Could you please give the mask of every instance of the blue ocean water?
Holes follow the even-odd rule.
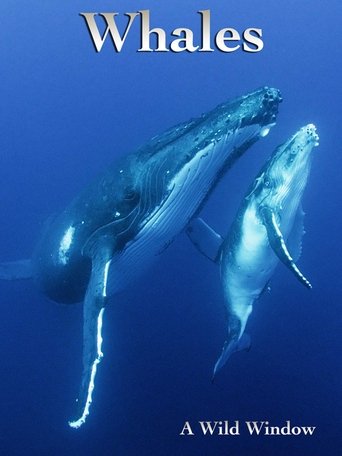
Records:
[[[301,1],[197,1],[161,3],[156,1],[64,1],[33,4],[3,0],[0,6],[1,21],[0,34],[1,77],[0,258],[4,261],[30,257],[47,217],[60,211],[87,183],[116,158],[140,146],[152,136],[181,121],[194,117],[226,100],[265,85],[279,87],[284,97],[277,123],[268,137],[254,146],[223,179],[203,211],[203,215],[220,233],[226,233],[247,187],[274,148],[306,123],[315,122],[320,138],[304,200],[306,232],[300,265],[315,287],[307,292],[282,265],[278,267],[269,292],[257,303],[247,328],[252,337],[252,350],[234,356],[212,385],[211,373],[225,337],[225,314],[217,267],[198,254],[185,235],[180,235],[154,266],[136,285],[113,299],[106,312],[103,334],[104,359],[99,370],[91,413],[85,425],[77,431],[67,427],[79,386],[82,350],[82,305],[60,306],[40,295],[31,282],[0,282],[1,317],[0,321],[1,371],[0,453],[4,455],[190,455],[262,455],[311,456],[337,453],[341,445],[341,308],[341,247],[340,226],[341,164],[339,135],[341,54],[339,50],[341,2]],[[213,32],[225,27],[262,27],[265,46],[261,53],[137,53],[139,29],[132,29],[121,54],[114,53],[108,41],[99,55],[94,52],[80,11],[103,11],[132,12],[142,8],[151,10],[151,25],[171,30],[185,25],[199,34],[199,9],[211,9]],[[240,436],[179,436],[185,421],[195,424],[204,420],[252,421],[256,420],[282,426],[287,420],[298,426],[317,426],[313,436],[251,436],[242,431]]]

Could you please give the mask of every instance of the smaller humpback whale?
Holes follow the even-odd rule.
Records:
[[[266,134],[275,122],[281,97],[278,90],[265,87],[238,98],[226,102],[199,117],[178,125],[155,137],[144,146],[120,160],[107,170],[69,204],[48,226],[42,236],[31,261],[0,265],[0,278],[9,279],[33,277],[44,294],[55,301],[69,304],[83,301],[83,370],[76,417],[68,424],[76,429],[85,422],[92,400],[96,371],[102,356],[102,326],[104,310],[109,298],[133,283],[134,279],[143,272],[183,229],[200,209],[220,178],[249,147]]]
[[[301,240],[304,233],[303,222],[304,215],[300,202],[309,177],[313,147],[318,145],[318,136],[314,125],[310,124],[301,129],[285,143],[277,148],[259,174],[242,202],[228,235],[224,241],[201,219],[194,220],[187,228],[188,235],[199,250],[209,258],[219,263],[228,318],[228,337],[214,369],[213,377],[234,352],[250,348],[250,337],[244,333],[246,325],[254,303],[268,287],[269,282],[279,260],[288,268],[305,287],[311,288],[311,284],[303,275],[296,264],[301,252]]]

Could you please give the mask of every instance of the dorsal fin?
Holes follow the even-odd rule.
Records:
[[[261,214],[263,218],[263,222],[266,228],[269,242],[274,252],[278,257],[287,268],[294,273],[298,280],[306,287],[310,289],[313,287],[310,283],[301,272],[295,263],[288,250],[283,236],[277,222],[275,214],[273,210],[268,207],[262,207]]]
[[[206,223],[201,218],[197,218],[192,220],[187,227],[186,232],[188,236],[197,249],[205,256],[214,262],[218,262],[219,253],[223,242],[223,238],[217,233]]]

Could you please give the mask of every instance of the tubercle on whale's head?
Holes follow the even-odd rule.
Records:
[[[286,142],[278,147],[268,162],[265,166],[264,171],[260,177],[261,187],[263,190],[262,196],[265,201],[271,199],[281,207],[291,204],[290,201],[300,198],[303,192],[307,182],[311,166],[312,151],[314,147],[318,146],[319,137],[313,124],[308,124],[299,130]]]
[[[303,127],[293,136],[292,140],[294,144],[295,147],[300,151],[306,147],[314,147],[319,145],[319,136],[318,136],[316,128],[314,124],[311,123]],[[296,151],[292,151],[293,154]]]
[[[228,133],[233,133],[246,127],[251,127],[255,130],[254,140],[267,135],[271,127],[275,125],[278,112],[279,104],[283,101],[279,90],[274,88],[262,87],[243,96],[228,100],[207,113],[203,114],[196,125],[201,129],[201,139],[210,139],[219,140]]]
[[[266,86],[248,94],[244,99],[241,106],[242,116],[242,127],[244,124],[248,125],[257,123],[262,127],[266,127],[261,130],[260,136],[266,136],[268,132],[267,129],[274,125],[277,117],[279,105],[282,101],[282,97],[280,91],[274,88],[270,88]]]
[[[289,172],[293,173],[300,171],[301,168],[306,167],[310,159],[313,148],[319,145],[319,137],[316,128],[314,124],[309,124],[299,129],[283,146],[280,146],[275,157],[277,163]]]
[[[235,113],[240,121],[240,126],[250,125],[257,123],[261,126],[266,126],[275,122],[278,111],[279,105],[282,101],[282,97],[280,92],[278,89],[265,86],[243,96],[231,100],[219,106],[219,107],[223,112],[223,116],[225,116],[225,112],[231,118],[230,114]]]
[[[239,114],[241,120],[239,125],[242,127],[254,125],[258,125],[260,129],[259,137],[265,137],[276,123],[276,119],[278,114],[279,105],[282,101],[282,97],[280,91],[274,88],[270,88],[266,86],[248,94],[242,98]]]

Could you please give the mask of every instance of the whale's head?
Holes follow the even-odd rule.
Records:
[[[307,182],[311,167],[312,151],[319,143],[319,139],[316,128],[313,124],[308,124],[295,133],[289,140],[282,145],[278,147],[265,167],[263,172],[260,177],[261,186],[263,190],[259,197],[264,203],[281,209],[297,205],[302,195]]]
[[[261,127],[265,127],[261,131],[260,135],[263,137],[267,135],[269,131],[269,127],[274,125],[278,111],[279,103],[283,101],[279,89],[271,88],[266,86],[248,94],[242,98],[239,114],[241,118],[241,126],[258,123]]]
[[[225,173],[246,150],[261,138],[265,137],[275,124],[280,102],[283,102],[280,92],[277,88],[262,87],[243,96],[231,99],[219,105],[212,110],[189,122],[176,127],[163,136],[168,141],[166,151],[174,166],[174,172],[169,173],[170,181],[180,169],[198,167],[197,175],[209,176],[210,170],[207,161],[200,158],[210,156],[210,161],[214,168],[214,182],[220,179]],[[160,161],[159,154],[154,153],[153,157]],[[188,183],[190,182],[189,177],[184,174]],[[167,167],[171,161],[167,160]],[[161,141],[163,145],[167,142]]]
[[[271,161],[272,162],[267,172],[267,177],[272,181],[273,179],[275,185],[292,186],[295,181],[302,181],[305,177],[309,170],[311,162],[311,153],[314,147],[319,145],[319,139],[316,128],[313,124],[308,124],[295,133],[288,141],[278,148],[274,156]]]
[[[279,105],[282,100],[281,94],[279,90],[275,88],[270,88],[266,86],[249,93],[241,97],[236,98],[223,103],[203,117],[207,125],[214,133],[216,138],[220,136],[220,132],[230,131],[234,131],[238,129],[242,130],[246,127],[255,127],[256,134],[257,138],[266,136],[269,132],[271,127],[275,125],[276,119],[278,112]]]

